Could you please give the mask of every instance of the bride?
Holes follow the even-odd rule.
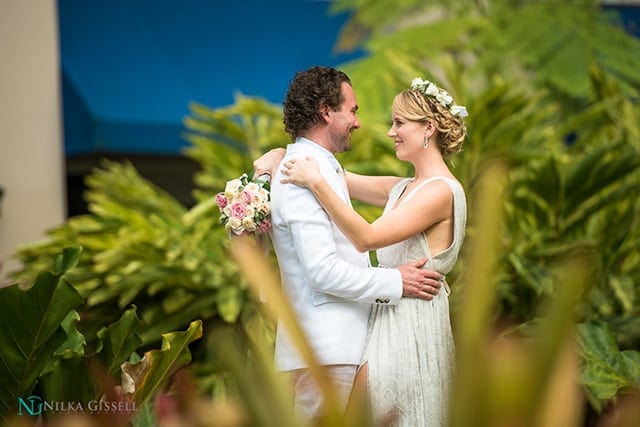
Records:
[[[460,151],[466,134],[463,118],[467,115],[465,108],[455,104],[449,94],[431,82],[415,78],[410,88],[397,95],[392,103],[392,123],[387,135],[393,139],[397,158],[413,165],[415,174],[411,179],[386,176],[369,176],[347,173],[346,178],[351,198],[384,208],[382,216],[370,224],[342,201],[325,182],[314,160],[307,158],[292,159],[283,164],[284,183],[291,183],[309,188],[335,223],[360,251],[376,250],[380,266],[395,268],[403,263],[426,256],[429,260],[422,268],[435,270],[444,275],[451,271],[457,259],[465,234],[466,204],[464,190],[447,165],[445,158]],[[447,424],[448,401],[455,362],[448,301],[449,289],[445,282],[445,292],[440,292],[430,301],[404,297],[397,306],[376,305],[372,308],[366,348],[354,387],[366,387],[375,420],[393,420],[393,426],[442,426]]]

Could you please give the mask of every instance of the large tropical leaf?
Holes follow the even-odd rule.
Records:
[[[68,313],[66,318],[62,321],[61,325],[67,336],[67,340],[55,351],[54,356],[58,356],[62,358],[67,359],[83,356],[85,354],[86,338],[77,328],[77,322],[80,321],[80,316],[77,311],[73,310]]]
[[[120,369],[120,365],[125,361],[129,359],[132,353],[142,345],[142,340],[138,335],[144,323],[136,316],[136,308],[134,307],[124,312],[121,318],[116,322],[100,330],[97,335],[98,335],[100,345],[97,350],[105,364],[105,368],[108,374],[115,378],[119,378]]]
[[[54,353],[69,339],[62,326],[63,322],[69,330],[73,329],[71,322],[65,322],[71,312],[83,303],[81,296],[62,276],[68,268],[72,268],[77,260],[79,248],[67,250],[56,262],[57,274],[47,271],[40,274],[30,288],[25,291],[14,285],[0,289],[0,420],[5,420],[11,413],[12,409],[16,408],[19,397],[27,397],[32,391],[38,379],[48,367],[54,357]]]
[[[39,381],[41,385],[40,390],[47,400],[66,402],[85,402],[98,399],[106,393],[105,387],[111,387],[120,381],[120,364],[131,357],[131,354],[141,346],[142,341],[137,334],[143,323],[136,317],[135,307],[126,311],[118,321],[101,329],[98,333],[98,345],[94,352],[90,354],[78,351],[65,350],[62,354],[63,358],[56,361],[49,372],[42,376]],[[82,339],[84,345],[84,336],[75,331]],[[72,319],[77,320],[75,315]]]
[[[614,398],[620,389],[630,387],[640,391],[640,352],[633,350],[619,351],[615,337],[609,326],[602,321],[579,324],[579,341],[581,352],[584,362],[581,370],[582,376],[581,380],[589,392],[593,404],[598,410],[602,409],[603,402],[609,402]]]
[[[51,231],[49,240],[21,247],[19,255],[25,262],[25,269],[16,273],[15,277],[28,281],[37,268],[42,268],[48,258],[70,244],[82,244],[85,249],[76,268],[68,273],[68,278],[76,289],[86,298],[88,309],[82,313],[82,326],[88,344],[96,346],[98,331],[106,325],[117,322],[126,306],[135,305],[145,325],[139,333],[145,344],[160,340],[163,333],[181,328],[198,318],[208,318],[219,315],[227,322],[235,322],[246,299],[244,285],[237,277],[237,268],[224,256],[228,238],[219,223],[212,197],[188,210],[171,197],[141,177],[131,165],[106,162],[103,169],[97,169],[88,180],[89,189],[87,195],[92,214],[73,218],[62,226]]]
[[[160,350],[152,350],[146,353],[139,362],[127,362],[122,365],[122,370],[128,378],[126,392],[133,392],[133,400],[140,406],[144,405],[151,397],[165,385],[171,374],[191,362],[191,354],[188,345],[202,336],[202,321],[193,321],[186,331],[164,334],[162,338],[162,346]]]
[[[55,366],[48,372],[38,379],[38,392],[42,397],[48,401],[67,402],[80,402],[84,403],[99,398],[101,391],[98,384],[96,384],[93,373],[90,369],[90,364],[88,359],[84,357],[74,357],[57,360]]]

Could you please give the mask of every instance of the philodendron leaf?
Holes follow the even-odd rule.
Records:
[[[68,338],[61,325],[69,315],[70,311],[75,309],[83,303],[81,296],[70,284],[59,275],[48,272],[42,272],[37,277],[32,287],[25,291],[15,285],[0,289],[0,420],[4,420],[17,405],[17,398],[30,394],[36,382],[49,363],[55,352]]]
[[[191,355],[188,345],[202,336],[202,324],[200,320],[192,321],[187,331],[162,334],[162,350],[154,350],[147,352],[139,362],[133,363],[126,362],[122,364],[123,377],[123,391],[133,393],[133,399],[139,408],[145,404],[150,397],[162,386],[171,374],[191,362]]]
[[[98,385],[94,382],[94,378],[88,364],[88,359],[84,357],[76,357],[74,358],[65,358],[57,360],[55,367],[49,372],[38,379],[38,388],[48,400],[63,402],[86,402],[96,398],[99,394],[99,390]]]
[[[591,322],[578,325],[580,350],[583,360],[582,373],[582,382],[597,400],[600,405],[615,397],[619,390],[626,387],[640,389],[640,353],[632,350],[627,350],[620,352],[614,335],[609,326],[603,322]]]
[[[72,309],[68,314],[61,324],[61,325],[67,336],[67,340],[55,351],[54,355],[67,359],[77,357],[82,357],[84,354],[84,348],[86,344],[86,340],[84,335],[77,330],[76,326],[76,322],[80,320],[79,313]]]
[[[113,377],[118,376],[121,363],[127,360],[130,356],[143,342],[139,335],[139,331],[143,328],[143,323],[137,316],[135,306],[129,310],[125,311],[119,320],[99,330],[97,334],[99,341],[97,349],[105,364],[108,374]]]

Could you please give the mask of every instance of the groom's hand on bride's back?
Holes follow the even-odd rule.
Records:
[[[420,268],[428,261],[428,258],[422,258],[412,262],[400,265],[398,268],[401,274],[403,283],[403,297],[421,298],[422,299],[431,300],[438,292],[443,283],[444,275],[432,270],[424,270]]]

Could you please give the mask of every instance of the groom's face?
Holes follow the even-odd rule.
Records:
[[[356,115],[357,114],[358,106],[353,88],[349,84],[342,82],[342,97],[343,101],[336,111],[331,110],[328,112],[329,118],[328,124],[329,128],[328,130],[334,152],[342,152],[350,150],[351,133],[361,126]]]

